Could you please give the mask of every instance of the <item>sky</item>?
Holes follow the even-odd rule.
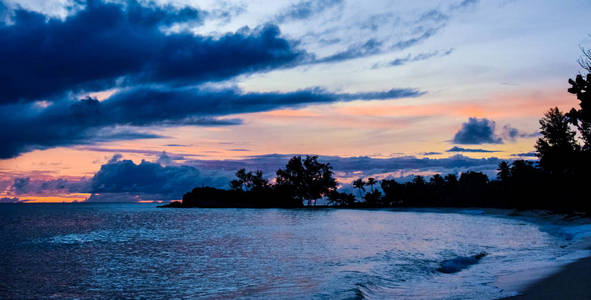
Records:
[[[0,0],[0,202],[139,201],[174,201],[196,186],[226,187],[236,169],[263,170],[268,178],[292,156],[314,154],[331,164],[344,188],[356,177],[397,178],[404,180],[415,174],[459,173],[474,169],[493,177],[500,160],[532,159],[541,115],[553,106],[568,110],[579,102],[566,92],[568,79],[583,71],[577,63],[582,47],[591,47],[588,18],[591,2],[582,0],[550,1],[502,0],[382,1],[314,0],[278,1],[136,1]]]

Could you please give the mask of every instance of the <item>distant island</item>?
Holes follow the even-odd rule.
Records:
[[[471,171],[462,173],[459,178],[454,174],[445,175],[435,174],[428,181],[422,176],[415,176],[411,182],[401,183],[393,179],[386,179],[379,181],[374,178],[359,178],[352,183],[357,195],[339,191],[331,164],[319,162],[317,156],[293,156],[283,169],[278,169],[273,183],[265,178],[262,171],[248,172],[244,169],[238,170],[227,190],[208,187],[197,187],[183,196],[182,201],[176,201],[160,207],[246,208],[293,208],[316,207],[317,199],[327,199],[328,207],[343,208],[435,207],[477,207],[531,209],[545,209],[557,212],[581,211],[591,215],[591,200],[588,196],[591,182],[591,97],[589,90],[591,83],[591,72],[585,78],[578,74],[574,80],[568,79],[571,86],[567,92],[576,95],[580,102],[579,109],[572,108],[568,113],[563,113],[556,107],[549,110],[540,121],[540,137],[536,144],[537,161],[516,160],[510,163],[504,161],[499,164],[497,178],[492,180],[484,173]]]

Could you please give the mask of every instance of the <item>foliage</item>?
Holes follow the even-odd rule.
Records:
[[[332,167],[327,163],[322,163],[318,162],[318,156],[307,156],[304,160],[299,156],[295,156],[289,160],[284,169],[277,170],[276,184],[279,189],[285,190],[290,192],[294,198],[302,201],[307,200],[314,200],[326,196],[332,191],[336,190],[336,181],[333,176]]]
[[[270,188],[268,181],[263,177],[263,172],[259,170],[255,172],[248,172],[244,169],[240,169],[235,174],[236,178],[230,182],[230,186],[232,190],[255,191],[261,191]]]

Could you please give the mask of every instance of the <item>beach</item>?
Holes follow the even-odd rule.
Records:
[[[591,299],[591,257],[587,257],[576,261],[565,266],[555,273],[526,287],[521,293],[521,295],[507,298],[505,299]]]
[[[499,286],[510,289],[519,291],[520,294],[503,299],[591,299],[591,258],[589,254],[591,247],[591,242],[589,218],[581,215],[577,216],[567,216],[556,214],[548,214],[533,211],[520,213],[516,217],[533,222],[546,222],[553,225],[541,226],[542,229],[556,232],[554,225],[562,226],[561,233],[570,244],[567,248],[571,254],[556,258],[556,261],[569,261],[558,266],[541,266],[522,271],[500,279]]]

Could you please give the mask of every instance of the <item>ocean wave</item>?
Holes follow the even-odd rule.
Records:
[[[467,256],[460,256],[441,262],[440,267],[436,270],[442,273],[456,273],[467,268],[472,265],[477,264],[483,257],[487,255],[487,252],[482,252],[475,255],[466,257]]]

